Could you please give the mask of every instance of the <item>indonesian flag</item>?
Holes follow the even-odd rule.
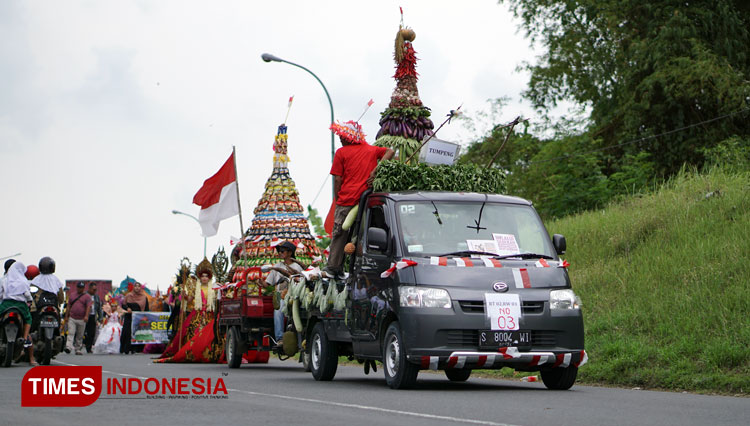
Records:
[[[234,160],[234,152],[227,160],[217,173],[205,181],[202,187],[195,195],[192,202],[202,207],[198,217],[202,230],[203,237],[208,237],[216,235],[220,221],[239,214],[238,195],[238,191]]]

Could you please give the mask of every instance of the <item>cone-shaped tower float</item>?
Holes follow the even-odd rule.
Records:
[[[287,127],[282,124],[278,128],[274,143],[273,170],[265,185],[265,190],[255,209],[251,226],[245,233],[244,245],[239,244],[233,251],[232,259],[234,273],[231,281],[240,285],[247,284],[247,294],[257,294],[259,283],[265,279],[268,273],[259,271],[261,265],[274,264],[281,261],[275,248],[278,243],[285,240],[292,242],[297,246],[296,258],[305,264],[310,265],[320,252],[310,231],[309,224],[299,200],[298,192],[288,170],[289,157],[287,153]],[[240,252],[244,248],[244,256]]]
[[[412,44],[416,36],[413,30],[401,25],[396,36],[394,58],[396,65],[396,71],[394,77],[397,83],[392,95],[388,108],[381,113],[380,123],[381,127],[376,137],[375,145],[389,147],[396,151],[398,159],[405,161],[419,148],[424,137],[431,135],[434,125],[430,119],[431,111],[421,103],[417,86],[418,74],[416,70],[417,56]],[[412,162],[417,162],[416,155]]]

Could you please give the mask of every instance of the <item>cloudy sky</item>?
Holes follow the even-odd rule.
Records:
[[[265,51],[312,69],[328,87],[337,120],[357,119],[371,97],[376,103],[361,121],[371,142],[378,129],[379,112],[387,106],[394,85],[392,52],[399,21],[398,6],[404,7],[405,23],[416,31],[420,96],[436,121],[458,105],[471,112],[487,109],[487,99],[508,96],[512,100],[500,119],[508,122],[516,115],[534,116],[531,108],[519,99],[528,77],[514,70],[521,62],[535,57],[506,7],[493,0],[449,1],[204,1],[0,1],[0,181],[2,185],[0,257],[22,252],[17,258],[27,265],[46,255],[55,258],[60,279],[111,279],[118,284],[127,274],[162,290],[168,286],[183,255],[198,263],[204,254],[199,225],[188,217],[170,214],[174,208],[197,216],[199,208],[190,201],[205,179],[217,171],[236,145],[241,205],[246,229],[272,167],[272,145],[277,126],[283,121],[289,96],[296,96],[288,121],[290,168],[305,206],[313,201],[330,170],[329,107],[322,89],[312,76],[288,64],[263,62],[259,57]],[[222,221],[218,235],[207,239],[209,257],[222,245],[228,249],[230,236],[240,236],[238,218]],[[473,135],[458,123],[441,130],[442,139],[468,142]],[[324,216],[331,201],[330,181],[314,203]]]

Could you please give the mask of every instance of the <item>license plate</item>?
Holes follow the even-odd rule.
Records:
[[[517,330],[513,331],[501,330],[481,330],[479,333],[479,348],[493,350],[504,347],[509,347],[530,348],[531,344],[530,331],[526,330]]]
[[[56,320],[43,320],[41,321],[40,322],[40,327],[58,327],[59,325],[58,321]]]

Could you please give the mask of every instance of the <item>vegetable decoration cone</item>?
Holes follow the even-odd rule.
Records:
[[[254,211],[254,218],[250,227],[245,233],[244,256],[235,252],[233,256],[234,264],[233,283],[247,284],[248,295],[257,292],[258,286],[266,277],[268,273],[260,271],[260,266],[274,264],[282,261],[274,247],[284,240],[289,241],[297,246],[295,257],[308,266],[320,252],[310,231],[309,224],[299,200],[298,192],[296,186],[289,173],[288,166],[289,158],[287,154],[287,127],[282,124],[278,128],[274,143],[273,170],[265,185],[265,190]]]
[[[427,136],[432,135],[434,126],[429,118],[431,113],[429,108],[425,107],[420,99],[417,87],[418,74],[416,70],[417,56],[412,44],[415,38],[415,32],[411,29],[400,25],[396,36],[394,58],[397,65],[394,77],[397,83],[392,95],[388,108],[381,113],[380,123],[381,127],[376,137],[375,145],[389,147],[395,150],[400,161],[405,162],[420,146],[423,139]],[[410,162],[417,162],[416,157]]]

